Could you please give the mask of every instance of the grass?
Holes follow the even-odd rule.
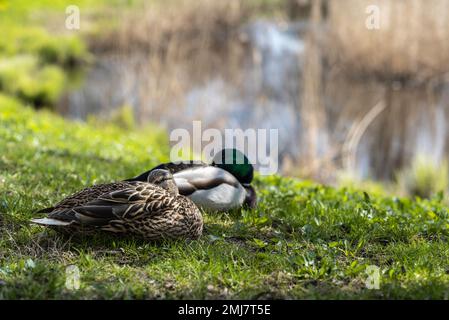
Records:
[[[441,161],[441,163],[436,162],[428,156],[422,154],[414,157],[409,168],[402,169],[397,175],[396,178],[399,188],[406,194],[410,195],[414,195],[427,198],[443,190],[447,190],[449,186],[448,177],[448,173],[449,169],[446,161]]]
[[[171,241],[155,244],[135,239],[118,239],[108,235],[98,235],[92,238],[67,239],[50,230],[28,223],[35,210],[49,205],[85,186],[133,176],[167,159],[169,151],[165,133],[154,127],[124,130],[112,125],[89,124],[67,121],[49,112],[34,110],[9,97],[0,96],[0,249],[0,299],[56,299],[231,298],[306,298],[314,299],[448,298],[449,270],[447,264],[449,257],[449,215],[442,192],[427,200],[380,196],[349,188],[338,189],[309,182],[275,176],[256,178],[255,185],[260,199],[256,210],[216,214],[205,213],[205,234],[197,241]],[[79,290],[68,290],[65,285],[65,270],[68,265],[77,265],[82,276]],[[380,290],[366,289],[366,268],[371,265],[380,267]]]
[[[0,0],[0,27],[3,32],[0,45],[0,299],[82,299],[203,298],[308,298],[312,299],[447,298],[449,277],[448,258],[449,217],[444,192],[435,193],[430,199],[390,197],[366,187],[369,194],[352,186],[338,189],[309,182],[277,177],[256,177],[255,185],[259,196],[259,204],[256,210],[215,214],[204,213],[205,223],[204,235],[197,241],[170,241],[154,244],[135,239],[118,239],[108,235],[98,235],[92,238],[67,239],[50,230],[28,223],[36,210],[50,205],[85,186],[131,177],[168,159],[169,149],[166,134],[155,126],[135,129],[129,108],[125,106],[106,124],[97,118],[84,123],[67,121],[47,111],[35,111],[30,106],[54,106],[69,86],[71,72],[91,59],[82,35],[60,28],[61,15],[68,4],[77,4],[89,18],[92,10],[102,11],[109,2],[101,0],[58,1]],[[65,287],[66,267],[76,264],[81,274],[81,285],[78,291]],[[371,290],[365,286],[367,266],[380,267],[380,290]],[[127,8],[138,2],[117,0],[113,3]],[[259,1],[266,7],[276,7],[279,0]]]

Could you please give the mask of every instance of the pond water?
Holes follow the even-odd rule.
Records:
[[[60,112],[71,118],[86,119],[89,114],[108,114],[112,110],[125,104],[133,107],[140,122],[156,121],[168,129],[185,128],[191,132],[193,120],[201,120],[203,128],[233,129],[238,128],[279,129],[278,157],[281,168],[287,158],[296,159],[301,157],[301,100],[302,74],[305,51],[304,37],[307,25],[303,22],[284,24],[263,20],[252,22],[241,30],[248,44],[247,55],[241,62],[236,79],[230,80],[219,71],[210,75],[207,80],[189,84],[187,89],[172,98],[170,92],[151,89],[157,80],[152,77],[151,64],[144,54],[137,53],[132,56],[114,55],[102,55],[97,57],[96,62],[89,71],[82,87],[69,93],[58,108]],[[446,83],[408,88],[399,84],[388,87],[387,94],[384,84],[354,80],[348,80],[332,70],[325,70],[323,85],[325,91],[323,99],[327,116],[327,123],[322,128],[331,139],[330,148],[344,143],[352,126],[371,110],[381,99],[385,100],[386,107],[365,130],[355,151],[356,160],[353,168],[361,177],[391,178],[395,170],[407,164],[415,154],[424,153],[438,160],[447,155],[447,104],[449,92]],[[189,81],[188,76],[175,69],[181,81]],[[336,167],[342,166],[340,157],[335,156]]]

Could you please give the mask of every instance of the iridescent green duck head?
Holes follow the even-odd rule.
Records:
[[[253,179],[254,171],[253,167],[249,160],[240,150],[234,149],[226,148],[228,149],[223,149],[215,155],[211,164],[229,172],[243,185],[251,183]]]
[[[213,157],[212,165],[220,168],[232,174],[241,184],[245,188],[246,192],[245,199],[243,205],[250,208],[255,208],[257,200],[255,189],[250,185],[253,179],[254,173],[254,169],[248,158],[240,151],[236,149],[226,148],[228,149],[223,149]]]

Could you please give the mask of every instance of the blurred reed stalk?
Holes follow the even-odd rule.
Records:
[[[301,108],[300,112],[302,117],[303,131],[302,139],[301,139],[304,150],[302,162],[303,174],[317,179],[320,171],[320,164],[319,145],[324,142],[320,140],[320,136],[325,132],[326,122],[326,116],[321,98],[322,94],[322,85],[321,81],[322,75],[322,59],[319,41],[319,31],[322,21],[322,15],[321,8],[322,4],[321,0],[315,0],[311,2],[310,19],[310,28],[306,37],[306,50],[304,58],[303,84],[302,93],[300,90],[301,98]]]

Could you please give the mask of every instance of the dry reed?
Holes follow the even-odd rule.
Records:
[[[388,79],[399,80],[411,78],[423,81],[449,71],[449,7],[449,1],[444,0],[339,0],[329,2],[329,52],[329,56],[332,61],[343,65],[352,73],[368,76],[374,76],[383,80]],[[379,19],[378,29],[375,24],[368,28],[370,18],[376,16],[376,11],[369,11],[370,6],[378,7]]]

